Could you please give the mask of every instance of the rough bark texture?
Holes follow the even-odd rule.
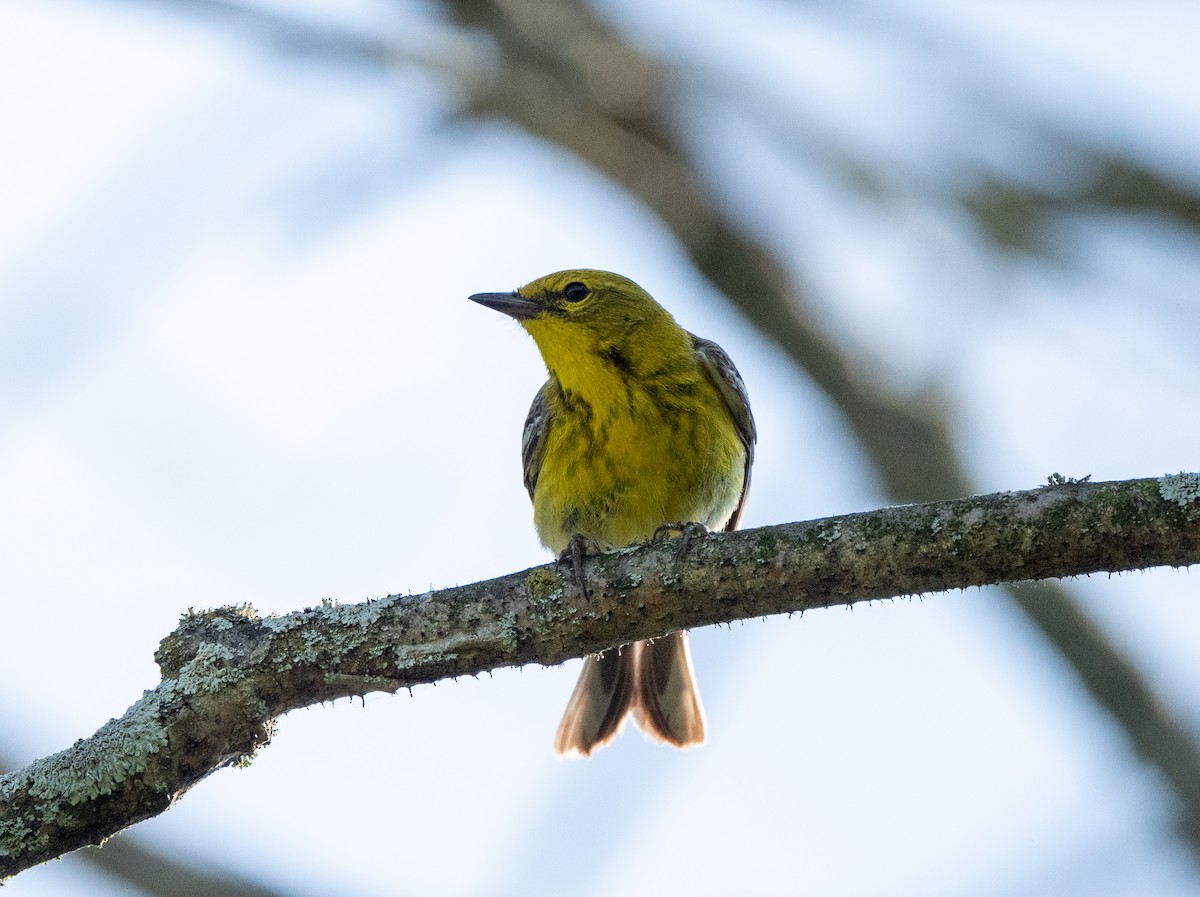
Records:
[[[1031,580],[1200,562],[1200,474],[1181,475],[1116,483],[1063,483],[1029,491],[988,495],[710,536],[694,544],[682,561],[671,544],[624,549],[587,560],[588,599],[571,579],[546,566],[467,586],[352,605],[328,604],[279,617],[259,617],[248,605],[188,614],[158,648],[163,681],[89,739],[0,779],[0,878],[109,836],[163,810],[201,778],[221,767],[243,763],[269,741],[276,715],[319,702],[526,663],[555,664],[629,641],[714,623],[999,582]]]
[[[390,36],[343,31],[286,14],[221,0],[169,0],[168,6],[225,21],[281,56],[384,75],[410,65],[438,74],[461,91],[464,117],[511,122],[530,135],[565,149],[641,201],[674,235],[700,272],[803,370],[839,410],[889,495],[896,501],[931,501],[974,491],[952,439],[951,399],[935,390],[905,395],[891,387],[882,361],[838,343],[822,328],[805,281],[803,256],[790,241],[782,249],[730,208],[706,159],[705,127],[714,121],[701,110],[710,103],[754,122],[764,137],[853,199],[904,207],[910,190],[921,194],[929,185],[894,180],[895,171],[749,83],[656,56],[579,0],[445,0],[441,5],[466,42],[426,53]],[[1013,247],[1054,257],[1056,242],[1048,239],[1057,214],[1085,208],[1161,213],[1195,230],[1200,223],[1200,203],[1194,190],[1134,159],[1113,155],[1071,133],[1016,115],[1008,124],[1055,157],[1072,176],[1045,187],[979,170],[938,196],[938,204],[948,198],[992,240],[993,249]],[[1179,754],[1172,746],[1195,743],[1186,725],[1171,717],[1135,665],[1057,580],[1006,591],[1099,706],[1126,732],[1136,754],[1156,766],[1185,810],[1182,832],[1195,860],[1200,863],[1200,753]],[[922,46],[933,34],[921,28]]]

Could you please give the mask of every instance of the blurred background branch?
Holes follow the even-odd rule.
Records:
[[[968,252],[986,272],[1035,261],[1072,274],[1086,266],[1079,234],[1088,221],[1168,229],[1192,252],[1200,235],[1200,193],[1194,171],[1159,151],[1097,132],[1028,104],[1012,91],[987,29],[973,36],[913,9],[864,3],[775,5],[770,14],[800,18],[942,76],[933,101],[906,82],[898,90],[899,118],[935,114],[968,122],[966,147],[934,147],[925,166],[905,163],[891,145],[837,126],[811,97],[743,73],[733,36],[727,58],[688,52],[685,21],[678,40],[652,39],[628,26],[629,11],[617,5],[564,0],[444,0],[421,8],[422,29],[356,27],[279,5],[228,0],[101,0],[106,4],[180,17],[294,64],[353,71],[370,83],[384,83],[400,72],[419,72],[438,85],[444,115],[409,177],[418,182],[439,145],[499,125],[569,155],[616,185],[659,220],[698,274],[802,371],[840,415],[880,488],[897,501],[928,501],[982,490],[964,450],[963,401],[935,375],[910,375],[888,346],[886,320],[855,332],[839,314],[857,298],[859,255],[844,267],[841,283],[822,273],[818,234],[826,224],[819,201],[806,220],[771,221],[763,197],[794,189],[797,209],[810,197],[861,210],[896,231],[924,233],[937,259]],[[1200,858],[1200,752],[1195,735],[1132,659],[1063,586],[1044,583],[1008,591],[1013,605],[1031,623],[1086,695],[1122,730],[1132,751],[1161,775],[1178,807],[1182,844]],[[740,152],[771,163],[734,170],[727,156]],[[1100,302],[1081,278],[1082,314]],[[964,304],[990,301],[986,283],[977,295],[956,297]],[[877,248],[862,234],[861,266]],[[565,200],[562,215],[588,214]],[[935,330],[947,306],[929,316]],[[1046,381],[1047,402],[1061,384]]]
[[[853,355],[824,334],[795,270],[803,270],[804,259],[780,259],[722,209],[708,173],[693,161],[684,141],[680,97],[672,104],[664,65],[627,44],[582,3],[513,0],[448,2],[457,22],[492,34],[503,55],[493,80],[471,97],[467,112],[476,116],[500,116],[568,149],[636,195],[660,216],[686,249],[695,266],[764,334],[775,341],[842,411],[893,500],[926,501],[975,493],[952,441],[948,398],[931,391],[911,397],[894,392],[880,376],[865,378],[854,372],[880,370],[879,360]],[[1200,859],[1200,748],[1191,734],[1160,705],[1135,668],[1060,585],[1041,584],[1033,601],[1029,590],[1014,596],[1019,608],[1075,670],[1087,693],[1125,729],[1135,750],[1170,780],[1182,809],[1182,832]],[[1198,196],[1168,187],[1161,176],[1069,144],[1056,147],[1065,171],[1101,170],[1074,192],[1064,185],[1055,205],[1147,210],[1181,217],[1190,227],[1197,227]],[[1051,197],[1010,184],[962,199],[997,245],[1028,244],[1046,228],[1044,220]],[[561,27],[546,26],[548,9],[561,14]],[[596,78],[597,69],[620,81],[613,86]],[[617,95],[625,104],[604,103],[609,95]],[[869,182],[883,181],[884,173],[874,173]]]
[[[463,119],[502,119],[571,152],[638,198],[673,232],[697,268],[756,328],[773,341],[823,390],[845,418],[892,499],[905,502],[929,501],[975,493],[953,441],[949,397],[927,389],[918,394],[897,393],[879,373],[886,363],[835,341],[823,330],[804,281],[804,258],[781,257],[724,207],[708,172],[687,144],[688,123],[708,79],[662,61],[630,43],[586,4],[564,0],[446,0],[444,7],[457,28],[486,37],[493,45],[486,72],[459,70],[457,87],[464,93]],[[1200,194],[1130,159],[1116,158],[1070,137],[1043,133],[1040,124],[1015,118],[1008,123],[1043,144],[1065,178],[1048,186],[981,176],[951,198],[979,224],[981,236],[999,251],[1016,248],[1047,251],[1054,217],[1071,211],[1142,212],[1166,216],[1200,232]],[[1200,749],[1191,733],[1167,711],[1123,652],[1109,640],[1061,585],[1042,584],[1013,595],[1015,603],[1074,670],[1084,691],[1122,726],[1139,756],[1160,769],[1177,794],[1184,835],[1200,858]],[[218,0],[163,0],[158,5],[207,14],[262,41],[268,49],[338,64],[375,67],[382,77],[397,61],[413,65],[413,56],[385,40],[348,36],[277,13]],[[860,156],[842,184],[864,186],[894,181],[897,174]],[[831,159],[850,161],[849,153],[828,150],[796,161],[829,172]],[[721,101],[754,105],[757,95],[725,95]],[[772,127],[802,130],[813,125],[775,120]]]

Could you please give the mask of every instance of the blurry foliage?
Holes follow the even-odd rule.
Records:
[[[971,216],[995,250],[1019,250],[1054,257],[1054,242],[1048,238],[1060,216],[1073,214],[1140,213],[1159,217],[1195,233],[1200,233],[1200,193],[1171,173],[1153,170],[1133,160],[1088,146],[1086,142],[1046,136],[1046,143],[1056,145],[1067,170],[1077,173],[1074,177],[1033,186],[982,174],[955,198]]]
[[[1151,215],[1200,235],[1200,193],[1185,177],[1095,143],[1088,136],[1048,128],[1029,111],[998,108],[1003,127],[1055,164],[1032,178],[968,162],[969,175],[948,170],[942,183],[911,177],[789,112],[748,85],[732,86],[710,70],[670,62],[623,34],[590,6],[573,0],[441,0],[429,8],[446,30],[438,47],[419,47],[234,0],[123,0],[192,16],[289,58],[330,66],[348,66],[385,78],[398,67],[419,67],[450,85],[463,104],[447,113],[460,122],[501,119],[570,152],[640,200],[674,233],[697,269],[768,338],[776,342],[839,408],[891,496],[898,501],[932,500],[973,491],[955,445],[948,398],[932,392],[906,396],[885,382],[883,360],[863,356],[861,347],[841,345],[827,332],[803,274],[803,259],[785,258],[725,206],[687,138],[689,118],[703,114],[702,98],[735,108],[770,142],[792,155],[796,165],[821,172],[847,194],[885,207],[900,192],[957,210],[978,232],[980,251],[999,257],[1014,251],[1063,262],[1053,233],[1063,218],[1084,215]],[[1011,590],[1016,604],[1076,673],[1083,688],[1127,733],[1133,751],[1160,771],[1178,799],[1183,839],[1200,858],[1200,753],[1196,741],[1154,695],[1133,663],[1106,638],[1060,584],[1044,584]],[[875,10],[858,5],[794,4],[794,15],[839,15],[844,29],[871,29],[873,38],[912,54],[948,45],[927,23],[914,24],[893,11],[890,19],[872,19]],[[143,881],[138,884],[157,893],[180,893]],[[117,850],[107,871],[123,875]],[[208,893],[246,893],[238,886]]]

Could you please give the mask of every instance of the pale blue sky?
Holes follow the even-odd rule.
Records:
[[[753,399],[761,439],[746,527],[867,509],[885,502],[833,408],[691,271],[679,246],[644,208],[574,160],[505,126],[446,123],[455,92],[411,68],[387,82],[359,71],[286,60],[220,26],[144,4],[79,0],[11,0],[0,6],[0,700],[4,752],[19,761],[60,749],[121,712],[158,679],[152,651],[186,608],[248,601],[269,612],[471,581],[541,563],[518,461],[520,425],[544,369],[519,327],[465,300],[563,267],[609,267],[639,280],[690,329],[721,342],[739,364]],[[876,895],[1186,895],[1200,892],[1186,855],[1173,843],[1164,792],[1000,597],[972,591],[695,632],[694,653],[712,738],[703,749],[677,754],[629,733],[590,762],[556,762],[549,743],[578,667],[522,670],[292,713],[250,769],[220,771],[135,833],[163,850],[228,863],[303,894],[540,895],[629,893]],[[1197,178],[1200,10],[1188,4],[947,4],[617,3],[601,7],[657,52],[697,65],[693,84],[765,91],[760,120],[741,119],[701,85],[685,128],[730,206],[788,251],[816,288],[825,324],[904,389],[944,389],[970,471],[983,489],[1031,488],[1053,471],[1105,480],[1195,469],[1200,445],[1197,241],[1153,221],[1077,217],[1054,234],[1070,265],[1017,257],[993,264],[960,214],[916,188],[981,164],[1035,180],[1054,164],[1004,126],[1012,108]],[[1194,572],[1162,571],[1071,584],[1183,717],[1200,727],[1200,617]],[[867,156],[888,160],[899,200],[885,208],[848,197],[821,166],[801,165],[762,128],[783,109]],[[396,30],[423,51],[462,52],[419,5],[308,1],[311,15],[351,27]],[[24,874],[4,890],[19,897],[114,893],[62,862]],[[899,26],[922,32],[921,41],[889,40]]]

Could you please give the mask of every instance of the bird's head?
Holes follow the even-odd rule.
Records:
[[[562,271],[541,277],[510,293],[479,293],[469,299],[515,318],[535,340],[550,371],[561,378],[575,372],[596,371],[611,367],[626,373],[657,363],[660,354],[680,351],[689,338],[668,313],[645,290],[624,276],[599,270],[580,269]]]

